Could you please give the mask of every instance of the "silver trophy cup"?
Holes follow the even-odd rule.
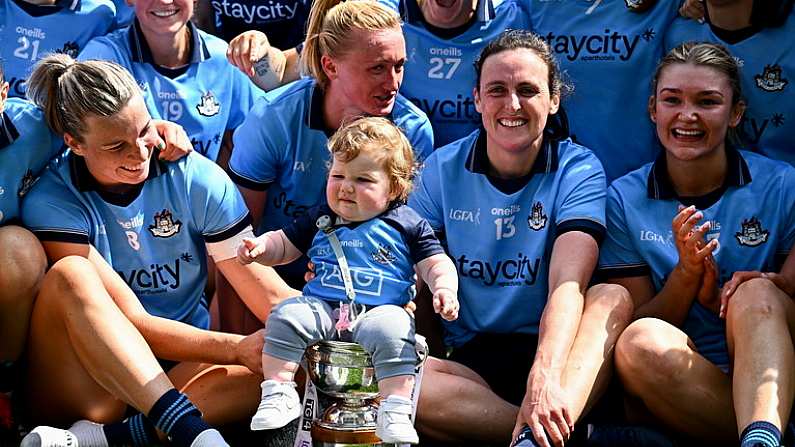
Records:
[[[309,378],[320,392],[331,398],[335,401],[328,406],[312,427],[312,439],[315,447],[327,447],[380,446],[381,442],[375,435],[377,408],[378,387],[370,356],[359,344],[339,341],[322,341],[306,349],[306,356]],[[427,349],[422,338],[418,336],[420,340],[418,351],[418,364],[423,363],[427,355]]]

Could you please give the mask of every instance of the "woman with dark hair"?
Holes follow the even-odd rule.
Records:
[[[508,31],[486,45],[476,63],[475,104],[482,117],[482,128],[434,152],[428,159],[409,202],[442,239],[459,272],[460,319],[445,324],[445,343],[453,349],[448,360],[431,359],[424,375],[418,410],[418,427],[425,435],[451,442],[507,442],[512,431],[518,445],[559,446],[569,440],[574,426],[606,388],[611,369],[612,347],[632,315],[631,300],[623,288],[610,285],[588,286],[598,255],[598,244],[605,234],[604,201],[606,187],[604,171],[593,152],[569,140],[564,119],[558,114],[563,81],[549,47],[541,38],[526,31]]]
[[[721,304],[719,292],[735,271],[773,271],[795,242],[795,170],[787,164],[736,148],[729,136],[740,124],[745,109],[737,60],[723,47],[707,43],[688,43],[672,49],[659,65],[655,73],[649,111],[664,150],[657,160],[614,181],[609,189],[607,209],[608,235],[603,247],[599,265],[611,281],[627,288],[635,302],[635,320],[620,337],[616,349],[616,369],[627,391],[637,402],[632,414],[650,413],[661,425],[704,443],[727,445],[739,441],[743,447],[777,447],[788,420],[795,390],[793,339],[795,328],[795,303],[769,279],[753,278],[737,286],[728,303]]]

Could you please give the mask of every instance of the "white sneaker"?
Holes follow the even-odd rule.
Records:
[[[273,380],[267,380],[261,383],[262,393],[261,401],[256,412],[252,419],[250,426],[251,430],[267,430],[281,428],[300,416],[300,400],[295,390],[296,384],[293,382],[280,382]]]
[[[79,444],[76,436],[67,430],[46,426],[39,426],[35,428],[22,439],[20,446],[23,447],[78,447]]]
[[[68,430],[45,426],[40,426],[31,431],[21,442],[21,447],[108,447],[108,443],[101,425],[87,420],[80,420],[71,426]]]
[[[381,401],[377,416],[377,424],[375,433],[384,443],[409,444],[419,444],[418,435],[411,420],[412,408],[412,401],[403,397],[391,395]]]

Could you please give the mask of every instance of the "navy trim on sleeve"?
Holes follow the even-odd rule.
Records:
[[[572,219],[560,223],[557,228],[555,238],[556,239],[566,232],[575,231],[581,231],[590,235],[594,238],[598,245],[602,243],[606,234],[606,229],[601,223],[586,219]]]
[[[237,185],[256,191],[267,191],[273,182],[273,181],[262,183],[253,181],[237,174],[231,169],[228,172],[230,179]]]
[[[87,234],[57,231],[47,230],[42,230],[38,231],[34,231],[34,233],[40,241],[75,243],[88,245],[90,242]]]
[[[430,225],[427,221],[422,218],[411,208],[405,205],[398,205],[390,209],[379,217],[385,222],[385,223],[399,231],[408,245],[412,260],[415,264],[427,258],[436,254],[445,253],[445,251]]]
[[[219,233],[214,234],[210,235],[203,235],[205,242],[210,243],[220,242],[228,239],[236,235],[242,231],[245,227],[252,224],[252,220],[250,214],[246,213],[245,217],[231,227]]]
[[[311,246],[318,231],[316,224],[317,219],[322,215],[327,214],[334,221],[337,217],[326,204],[310,208],[307,213],[296,218],[293,222],[282,229],[285,233],[285,237],[300,251],[305,255]]]
[[[601,277],[609,279],[614,278],[632,277],[647,276],[651,276],[651,268],[646,264],[638,264],[634,265],[624,265],[598,268],[598,273]]]

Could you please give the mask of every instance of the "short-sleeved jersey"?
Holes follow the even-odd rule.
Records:
[[[225,40],[230,41],[240,33],[251,30],[257,30],[266,34],[271,45],[282,50],[291,49],[303,41],[312,0],[209,0],[215,15],[217,35]]]
[[[265,98],[257,102],[242,125],[235,131],[233,140],[235,149],[230,160],[230,175],[235,183],[249,189],[262,191],[267,190],[267,199],[259,232],[282,228],[314,206],[325,202],[325,190],[330,154],[327,147],[328,139],[333,133],[323,122],[323,94],[313,79],[305,78],[268,93]],[[423,160],[433,149],[433,137],[431,125],[423,112],[403,97],[398,94],[392,113],[387,117],[402,130],[411,144],[418,161]],[[305,260],[300,260],[279,271],[302,277],[305,270]]]
[[[485,132],[478,130],[467,137],[435,151],[427,160],[409,203],[439,234],[458,270],[460,311],[458,321],[445,323],[447,344],[458,347],[480,332],[503,333],[537,333],[541,315],[547,300],[550,256],[555,237],[571,230],[585,231],[601,241],[605,226],[604,214],[606,182],[601,164],[591,151],[568,140],[544,143],[524,185],[514,192],[498,186],[500,182],[487,174],[489,164],[486,152]]]
[[[5,104],[5,109],[0,115],[0,226],[19,219],[21,198],[25,195],[49,161],[63,149],[63,139],[52,133],[46,124],[41,110],[30,102],[17,98],[9,98]]]
[[[600,252],[600,269],[609,277],[650,276],[656,292],[660,291],[678,259],[670,222],[677,213],[679,204],[694,205],[705,215],[703,221],[712,223],[705,239],[716,239],[719,244],[713,255],[720,270],[719,285],[729,280],[735,271],[778,271],[777,256],[786,256],[795,241],[795,169],[788,165],[750,152],[727,149],[729,170],[723,191],[695,200],[678,198],[667,173],[663,153],[658,160],[615,180],[609,188],[607,204],[608,234]],[[695,300],[682,328],[698,346],[700,352],[718,365],[728,365],[726,350],[724,321]]]
[[[187,25],[191,31],[192,41],[189,65],[180,70],[172,70],[157,66],[136,18],[132,26],[92,40],[80,55],[80,59],[101,59],[114,61],[130,71],[142,89],[145,102],[152,117],[172,121],[183,126],[191,139],[194,149],[211,160],[216,160],[225,133],[241,124],[257,98],[264,96],[264,92],[258,88],[239,70],[230,64],[226,58],[227,43],[198,29],[189,21]]]
[[[135,17],[135,10],[133,6],[127,4],[127,0],[113,0],[116,10],[116,22],[115,26],[117,30],[118,29],[126,27],[132,24]]]
[[[427,115],[433,127],[436,146],[440,147],[468,135],[480,126],[480,114],[476,111],[472,93],[476,82],[476,75],[473,63],[484,47],[506,29],[530,29],[528,0],[505,0],[496,9],[490,0],[479,0],[474,19],[458,30],[446,30],[456,35],[444,35],[445,30],[434,29],[426,23],[416,0],[401,0],[399,7],[404,22],[403,31],[406,41],[407,59],[403,82],[400,89],[401,93],[421,108]]]
[[[0,58],[3,62],[5,79],[10,85],[9,96],[25,98],[26,88],[25,84],[35,63],[49,53],[63,53],[76,57],[92,37],[104,35],[112,29],[115,23],[115,8],[111,0],[58,0],[53,6],[41,6],[33,5],[22,0],[0,0]]]
[[[650,83],[656,66],[663,54],[665,30],[676,16],[679,2],[671,0],[657,2],[651,9],[641,13],[629,11],[624,0],[583,1],[577,0],[535,1],[532,7],[532,29],[549,44],[567,78],[574,85],[574,91],[564,99],[563,104],[567,111],[574,140],[593,150],[602,162],[609,181],[654,160],[659,146],[647,109],[651,88]]]
[[[351,273],[357,303],[375,306],[389,304],[403,306],[414,297],[415,272],[414,265],[431,256],[444,251],[430,226],[412,209],[404,205],[397,205],[377,216],[364,222],[340,223],[337,215],[325,204],[313,208],[284,229],[287,239],[302,252],[306,253],[315,266],[315,278],[307,283],[303,290],[304,295],[311,296],[334,302],[348,302],[345,287],[338,260],[325,233],[317,229],[316,222],[325,215],[334,224],[332,228],[339,240]]]
[[[691,20],[677,19],[670,28],[665,40],[668,50],[686,41],[701,41],[718,43],[728,48],[740,65],[742,93],[747,105],[741,125],[742,130],[750,149],[772,158],[785,161],[795,165],[795,55],[795,10],[793,10],[783,26],[776,28],[765,28],[736,43],[729,43],[718,37],[708,24],[700,24]]]
[[[204,292],[207,275],[207,256],[205,243],[222,241],[239,233],[250,221],[246,206],[235,186],[218,166],[200,155],[192,153],[175,162],[161,162],[153,154],[148,179],[134,192],[126,197],[111,196],[98,189],[82,158],[68,151],[53,161],[23,201],[22,222],[42,240],[91,244],[126,282],[150,314],[184,322],[200,328],[209,328],[209,317]]]

